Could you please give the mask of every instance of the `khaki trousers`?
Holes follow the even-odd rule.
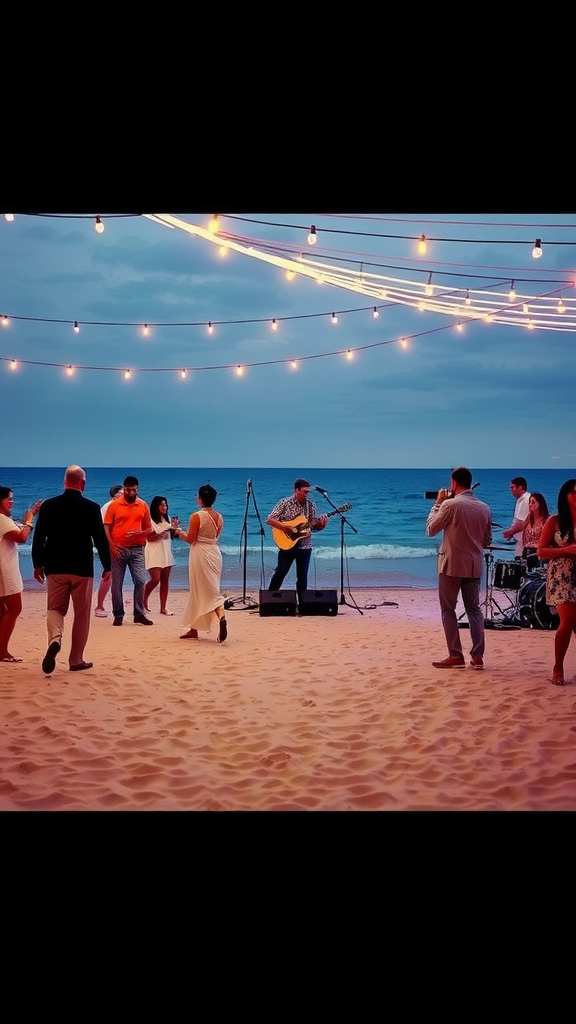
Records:
[[[71,598],[74,612],[69,659],[69,665],[80,664],[84,659],[84,651],[88,638],[90,626],[93,583],[93,577],[82,577],[71,574],[49,574],[47,578],[47,622],[48,644],[57,641],[61,644],[64,630],[64,619],[68,611]]]

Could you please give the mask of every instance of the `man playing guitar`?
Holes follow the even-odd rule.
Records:
[[[296,562],[296,587],[299,603],[302,594],[307,588],[308,571],[312,548],[311,532],[324,529],[328,521],[328,515],[318,516],[315,504],[309,498],[311,484],[303,478],[297,478],[294,484],[294,494],[279,501],[272,510],[266,521],[273,529],[282,531],[290,540],[299,534],[302,535],[287,549],[280,547],[278,554],[278,563],[268,588],[271,591],[279,590],[294,561]],[[294,526],[295,519],[300,521]],[[304,515],[306,522],[301,522]]]

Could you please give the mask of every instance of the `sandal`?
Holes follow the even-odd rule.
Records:
[[[190,629],[188,632],[180,636],[180,639],[198,639],[198,631],[195,629]]]
[[[227,622],[225,617],[221,617],[219,621],[219,634],[217,638],[217,643],[222,643],[226,640],[227,636]]]

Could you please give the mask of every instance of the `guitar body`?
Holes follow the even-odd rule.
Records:
[[[310,536],[311,532],[306,515],[301,515],[290,521],[286,521],[285,525],[289,532],[276,528],[272,528],[273,538],[278,547],[284,550],[288,550],[294,546],[300,539]],[[352,504],[346,504],[337,509],[332,512],[327,513],[328,518],[334,515],[348,511],[352,508]]]
[[[292,520],[286,522],[286,528],[288,526],[290,533],[274,527],[272,531],[275,542],[280,549],[288,550],[294,546],[298,541],[304,537],[310,536],[311,532],[306,516],[301,515]]]

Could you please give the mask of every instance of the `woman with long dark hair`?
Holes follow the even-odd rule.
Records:
[[[555,662],[550,681],[556,685],[564,685],[564,659],[569,647],[571,637],[576,630],[576,479],[569,479],[561,486],[558,496],[558,513],[550,516],[543,527],[538,548],[538,557],[548,562],[546,596],[547,603],[556,607],[560,618],[560,624],[555,634]]]
[[[153,590],[160,585],[160,613],[166,615],[175,614],[167,609],[167,603],[171,568],[175,563],[171,543],[171,535],[172,523],[168,513],[168,504],[166,496],[155,496],[150,503],[150,510],[151,524],[154,531],[154,536],[148,539],[145,546],[145,565],[150,575],[150,580],[145,584],[144,599],[145,611],[149,612],[149,598]]]
[[[23,582],[19,565],[18,545],[25,544],[30,538],[34,518],[42,503],[41,499],[29,507],[25,515],[23,523],[17,523],[12,518],[12,511],[14,502],[12,489],[1,485],[0,490],[0,662],[15,663],[22,662],[21,658],[13,657],[8,648],[17,620],[22,610],[22,602]]]
[[[550,515],[545,497],[539,492],[533,492],[530,496],[528,505],[529,509],[529,513],[526,520],[522,536],[523,542],[523,558],[536,553],[542,530],[546,521]]]

